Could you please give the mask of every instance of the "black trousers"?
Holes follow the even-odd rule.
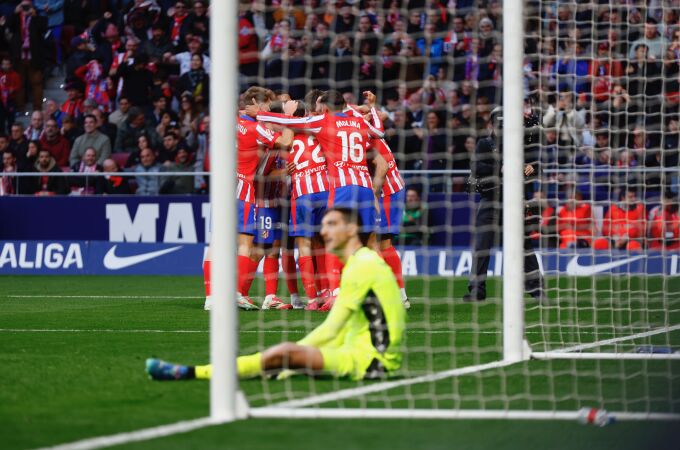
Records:
[[[467,289],[479,297],[486,297],[486,281],[490,258],[490,251],[492,247],[499,247],[502,243],[502,214],[499,201],[481,198],[475,222],[474,248],[471,273]],[[538,295],[543,287],[543,280],[539,268],[538,261],[529,236],[525,232],[524,237],[524,256],[525,290],[532,295]]]

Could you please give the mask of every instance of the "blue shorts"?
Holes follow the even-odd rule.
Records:
[[[329,197],[329,207],[341,207],[356,210],[362,222],[361,232],[366,233],[374,232],[376,228],[376,221],[375,198],[372,189],[360,186],[342,186],[334,190]]]
[[[282,231],[281,228],[281,212],[279,207],[275,207],[267,208],[258,206],[256,216],[256,232],[254,242],[258,244],[272,244],[276,241],[281,240]]]
[[[321,229],[321,222],[328,205],[329,192],[322,192],[303,195],[291,201],[291,211],[289,223],[289,236],[310,238],[319,233]]]
[[[379,202],[381,215],[378,234],[382,235],[398,235],[400,230],[400,226],[402,219],[405,202],[405,188],[399,191],[386,197],[381,197]]]
[[[253,235],[255,232],[255,224],[256,208],[255,204],[246,202],[239,199],[237,202],[237,233]]]

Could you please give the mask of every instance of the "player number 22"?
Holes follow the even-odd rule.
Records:
[[[348,133],[347,131],[339,131],[336,135],[342,139],[342,159],[345,163],[349,160],[355,163],[361,163],[364,159],[364,154],[363,139],[361,134],[357,132]]]
[[[309,159],[302,162],[299,161],[305,151],[306,147],[303,141],[299,139],[295,139],[292,144],[294,155],[293,161],[295,164],[297,170],[301,170],[305,168],[309,165]],[[317,164],[325,161],[325,157],[321,155],[321,148],[318,142],[316,146],[312,152],[312,160]],[[308,138],[308,147],[312,147],[314,145],[315,141],[314,137],[310,136]]]

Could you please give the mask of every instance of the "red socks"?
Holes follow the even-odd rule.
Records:
[[[241,291],[243,296],[247,296],[249,292],[255,277],[256,272],[259,265],[259,261],[254,261],[250,258],[250,264],[248,276],[245,278],[244,283],[242,287],[243,291]]]
[[[290,251],[282,251],[282,265],[285,277],[285,279],[288,291],[291,295],[295,294],[295,295],[299,294],[297,280],[297,269],[294,254],[292,250]]]
[[[340,278],[343,265],[337,256],[332,253],[326,253],[326,270],[328,281],[329,288],[332,292],[339,288],[340,282]]]
[[[314,269],[314,264],[313,257],[309,256],[300,256],[298,259],[298,265],[299,263],[303,287],[307,296],[311,300],[317,298],[317,291],[315,282]]]
[[[394,274],[399,287],[400,288],[404,288],[404,282],[402,274],[402,267],[400,258],[396,250],[392,245],[389,248],[382,250],[382,256],[384,260],[391,269]]]
[[[315,279],[317,291],[320,292],[324,290],[329,289],[328,279],[326,267],[326,256],[324,248],[321,246],[318,247],[313,245],[312,249],[316,275]]]
[[[247,296],[254,277],[255,272],[257,268],[257,263],[255,263],[249,258],[245,256],[237,255],[237,289],[242,295]]]
[[[276,295],[278,286],[279,268],[279,260],[278,256],[268,257],[270,256],[264,258],[264,269],[265,291],[266,295]]]
[[[204,286],[205,290],[205,296],[210,298],[211,294],[211,261],[206,259],[203,263]]]

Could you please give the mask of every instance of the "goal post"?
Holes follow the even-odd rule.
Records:
[[[210,110],[211,123],[209,148],[211,164],[210,190],[211,210],[211,249],[212,253],[211,270],[212,294],[215,300],[210,311],[210,361],[213,367],[210,389],[210,416],[216,423],[232,421],[239,417],[237,397],[238,389],[236,362],[238,351],[238,311],[234,297],[236,290],[236,200],[233,176],[236,172],[236,122],[238,102],[237,88],[238,76],[238,54],[235,34],[237,30],[238,2],[224,1],[211,2],[210,32],[211,64],[211,87]]]
[[[504,49],[503,58],[503,152],[502,156],[503,188],[503,270],[503,357],[505,361],[519,362],[525,359],[528,355],[524,355],[524,247],[524,184],[522,175],[524,162],[523,84],[523,76],[524,44],[523,39],[524,7],[523,0],[503,0],[503,45]]]

